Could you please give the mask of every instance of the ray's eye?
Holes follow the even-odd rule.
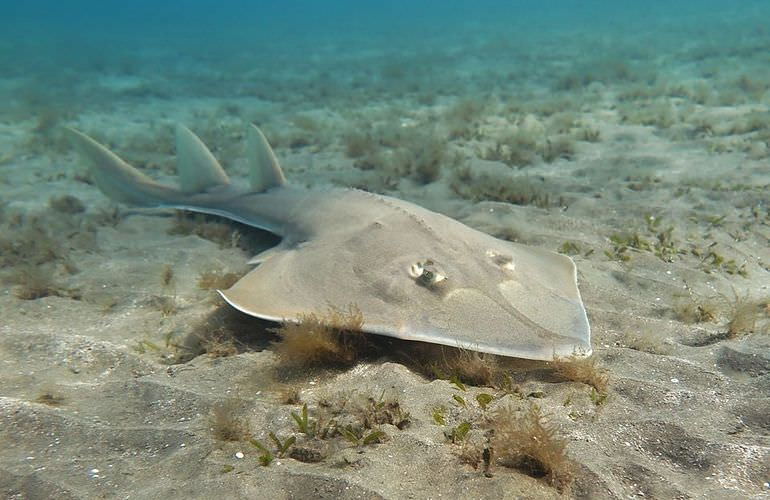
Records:
[[[438,270],[432,260],[428,259],[411,265],[409,272],[410,276],[415,279],[416,283],[421,286],[431,289],[433,289],[437,287],[447,280],[447,277]]]

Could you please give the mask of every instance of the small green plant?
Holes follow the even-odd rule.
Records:
[[[464,383],[460,380],[459,376],[455,374],[450,377],[450,383],[454,385],[458,389],[466,393],[467,389],[467,388]]]
[[[433,420],[436,425],[445,426],[446,424],[445,413],[446,415],[446,408],[442,406],[434,408],[432,415]]]
[[[599,406],[605,402],[608,396],[607,392],[603,392],[599,391],[595,388],[591,388],[590,398],[593,403],[597,406]]]
[[[132,349],[139,354],[144,354],[151,350],[151,351],[160,352],[162,351],[161,347],[151,341],[147,340],[141,340],[136,342],[136,344],[132,346]]]
[[[374,429],[367,433],[362,429],[357,429],[354,427],[349,425],[339,429],[344,438],[356,446],[360,447],[383,442],[386,436],[385,432],[378,429]]]
[[[722,266],[725,272],[730,275],[738,275],[744,278],[748,278],[748,273],[745,262],[739,265],[737,263],[734,259],[731,259],[726,262]]]
[[[411,415],[401,407],[398,401],[384,398],[385,394],[385,390],[383,390],[378,400],[371,397],[366,398],[364,402],[359,405],[356,411],[364,427],[370,429],[375,428],[381,424],[391,424],[402,430],[411,423]]]
[[[283,441],[281,441],[273,432],[269,432],[269,436],[276,446],[277,452],[278,457],[283,457],[288,450],[293,446],[296,441],[296,437],[292,435]]]
[[[630,250],[641,252],[649,252],[666,262],[673,262],[676,257],[686,252],[678,246],[673,236],[674,227],[670,226],[665,229],[661,229],[662,219],[646,213],[644,217],[647,234],[643,235],[637,231],[629,232],[621,232],[610,235],[609,239],[613,246],[612,250],[605,250],[605,253],[610,259],[625,263],[631,259]]]
[[[261,466],[267,467],[273,462],[274,458],[273,454],[264,444],[259,441],[255,439],[251,439],[249,442],[261,452],[258,458]]]
[[[452,396],[452,397],[455,402],[458,406],[463,408],[467,408],[467,404],[465,400],[462,396],[456,394]]]
[[[610,260],[614,260],[623,263],[625,263],[631,260],[631,256],[629,255],[627,246],[620,246],[615,244],[611,250],[605,250],[604,253]]]
[[[685,252],[678,248],[672,235],[674,229],[673,226],[656,233],[657,243],[653,243],[653,252],[657,257],[665,262],[674,262],[674,258]]]
[[[300,432],[309,436],[313,436],[314,434],[313,422],[309,418],[307,405],[306,402],[303,406],[300,415],[294,412],[290,412],[292,417],[296,423]]]
[[[476,400],[482,410],[486,410],[489,404],[494,400],[494,396],[486,393],[481,393],[476,396]]]
[[[717,227],[722,227],[723,223],[727,216],[725,215],[718,216],[716,215],[705,216],[704,220],[708,223],[710,227],[716,228]]]
[[[578,244],[570,241],[566,241],[556,250],[560,253],[568,255],[576,255],[581,253],[581,249]]]
[[[501,381],[499,388],[501,390],[506,394],[514,395],[520,398],[524,398],[523,397],[520,386],[516,384],[510,374],[506,373],[503,373]]]
[[[705,251],[698,248],[691,249],[691,253],[701,259],[700,267],[705,273],[710,274],[720,270],[730,275],[738,275],[748,279],[748,272],[745,262],[739,265],[734,259],[728,259],[723,255],[713,249],[718,243],[714,242],[707,247]]]
[[[447,438],[454,444],[458,444],[464,442],[468,434],[471,429],[472,425],[469,421],[464,421],[459,424],[446,433]]]

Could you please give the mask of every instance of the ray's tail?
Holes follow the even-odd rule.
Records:
[[[183,206],[193,196],[230,186],[230,180],[219,163],[198,137],[181,124],[176,131],[177,165],[180,181],[179,189],[157,183],[88,136],[72,128],[68,128],[70,139],[75,148],[88,163],[94,181],[104,194],[115,201],[142,207]],[[257,192],[285,184],[285,179],[275,156],[261,131],[252,124],[249,129],[247,150],[250,164],[252,189]]]

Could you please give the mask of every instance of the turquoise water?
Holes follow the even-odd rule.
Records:
[[[553,40],[584,48],[593,59],[602,60],[602,50],[613,52],[621,48],[646,52],[649,56],[704,43],[724,48],[750,39],[767,40],[765,23],[770,7],[763,1],[721,2],[716,1],[668,2],[553,1],[548,3],[529,1],[415,1],[376,2],[332,1],[250,2],[246,1],[130,2],[78,1],[65,2],[43,1],[21,2],[4,1],[0,7],[0,55],[6,76],[54,69],[49,66],[79,68],[100,65],[101,71],[110,71],[129,60],[138,67],[158,61],[148,53],[155,51],[174,51],[174,57],[198,58],[211,57],[235,73],[248,62],[253,65],[282,55],[282,65],[301,71],[302,64],[331,44],[335,47],[321,52],[328,64],[338,57],[342,60],[364,49],[380,51],[396,58],[424,50],[445,50],[451,47],[467,56],[484,57],[490,48],[473,46],[480,43],[508,43],[512,50],[535,42],[547,44]],[[554,46],[548,52],[558,58],[559,46]]]

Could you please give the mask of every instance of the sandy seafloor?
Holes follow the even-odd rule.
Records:
[[[770,493],[770,83],[770,34],[756,17],[714,20],[710,26],[674,25],[617,39],[584,31],[540,35],[445,33],[417,46],[406,40],[386,51],[376,44],[323,41],[292,46],[266,45],[257,51],[179,56],[175,49],[126,48],[109,58],[42,59],[0,75],[0,212],[2,252],[0,259],[0,495],[6,498],[442,498],[766,498]],[[395,398],[412,419],[403,430],[385,424],[386,442],[359,448],[339,438],[317,444],[325,458],[312,464],[285,456],[262,468],[258,450],[245,441],[221,441],[212,433],[211,414],[215,407],[233,408],[255,438],[269,443],[268,432],[299,435],[290,414],[302,405],[282,403],[285,386],[266,325],[238,315],[197,284],[202,272],[246,272],[249,257],[268,243],[239,227],[240,241],[181,231],[172,213],[116,207],[90,183],[84,166],[62,138],[61,127],[68,124],[94,136],[152,177],[174,183],[173,124],[184,123],[202,137],[237,182],[246,182],[242,135],[250,121],[262,125],[293,184],[354,186],[413,201],[497,236],[573,255],[592,328],[595,357],[610,377],[607,399],[596,405],[588,385],[559,379],[542,363],[514,373],[521,397],[496,388],[467,387],[466,401],[483,392],[496,396],[489,410],[538,404],[567,442],[576,477],[565,492],[517,470],[495,465],[490,478],[459,459],[460,446],[448,442],[444,431],[465,420],[473,421],[470,440],[484,435],[484,414],[477,406],[461,409],[453,398],[460,390],[447,380],[432,380],[387,356],[337,371],[305,373],[292,382],[313,414],[321,400],[340,394]],[[187,355],[174,347],[209,329],[235,337],[239,352],[231,356]],[[6,44],[1,51],[5,63],[35,50]],[[431,414],[446,407],[446,426],[437,424]]]

